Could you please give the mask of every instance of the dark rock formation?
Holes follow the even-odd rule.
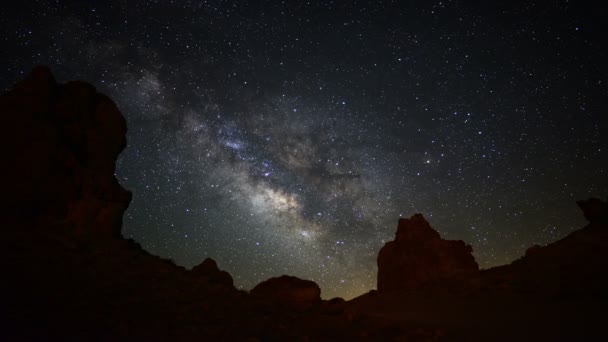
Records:
[[[608,304],[608,271],[608,225],[605,220],[607,203],[597,199],[577,202],[590,224],[547,246],[536,245],[528,249],[525,256],[510,264],[479,271],[470,255],[470,249],[460,242],[450,253],[445,245],[452,242],[440,240],[438,235],[419,214],[409,220],[401,221],[396,240],[387,244],[379,254],[379,291],[363,295],[348,302],[347,312],[352,316],[365,315],[390,320],[402,320],[414,326],[433,327],[442,334],[422,335],[431,340],[440,335],[450,340],[484,341],[491,340],[511,341],[520,340],[605,340],[608,336],[605,330],[605,309]],[[437,275],[450,277],[437,282]],[[426,269],[434,270],[432,274],[425,273]]]
[[[0,333],[0,338],[13,335],[19,339],[84,339],[135,336],[140,338],[157,333],[168,334],[168,324],[156,325],[152,322],[168,322],[184,316],[195,307],[202,312],[214,313],[198,319],[202,326],[198,331],[201,335],[214,336],[204,332],[210,317],[228,316],[235,320],[237,304],[229,310],[226,305],[238,300],[244,295],[235,289],[230,274],[218,269],[214,261],[209,258],[191,271],[145,252],[137,243],[120,237],[122,216],[130,201],[132,195],[120,186],[114,175],[116,158],[126,145],[126,122],[113,102],[90,85],[82,82],[57,83],[47,68],[37,67],[29,76],[0,98],[0,147],[3,158],[2,187],[0,225],[3,229],[0,264],[6,276],[0,284],[1,301],[0,318],[8,329]]]
[[[472,255],[472,248],[461,241],[451,241],[442,239],[439,234],[429,224],[421,214],[417,214],[408,219],[400,219],[395,239],[385,244],[378,256],[378,291],[382,292],[389,291],[399,291],[419,289],[446,279],[474,274],[479,268]]]
[[[188,271],[170,261],[148,254],[135,241],[123,239],[120,233],[122,216],[132,196],[119,185],[114,175],[115,160],[125,145],[126,122],[112,101],[82,81],[57,84],[47,68],[39,67],[0,99],[0,147],[5,167],[0,170],[3,190],[0,200],[0,225],[2,229],[0,266],[4,275],[0,284],[0,340],[295,340],[332,335],[336,339],[353,339],[363,332],[342,316],[343,304],[334,302],[317,310],[300,310],[320,302],[318,286],[312,282],[288,278],[261,284],[252,296],[235,288],[231,276],[210,259]],[[365,333],[376,328],[367,326]],[[320,319],[321,311],[329,313]],[[277,292],[269,295],[267,288]]]
[[[577,203],[583,212],[586,219],[592,224],[596,223],[603,224],[608,224],[608,203],[596,198],[590,198],[592,199],[577,201]]]
[[[217,284],[221,286],[228,287],[233,287],[233,280],[230,274],[227,272],[219,270],[216,262],[212,258],[207,258],[200,264],[195,267],[189,272],[196,277],[200,277],[204,279],[208,282],[212,284]]]
[[[91,85],[81,82],[70,82],[64,85],[57,84],[47,68],[37,67],[28,77],[0,99],[0,147],[4,165],[11,165],[3,170],[4,175],[0,180],[3,191],[1,198],[2,219],[12,227],[27,221],[43,221],[48,229],[58,224],[74,232],[85,233],[94,232],[98,236],[120,236],[122,215],[130,202],[131,194],[121,187],[114,176],[116,158],[126,145],[126,122],[112,101],[104,95],[97,93]]]
[[[379,254],[379,290],[350,301],[337,300],[321,301],[319,287],[313,282],[287,276],[270,279],[256,286],[249,294],[234,288],[232,277],[209,258],[190,271],[144,251],[136,242],[120,237],[121,217],[131,197],[114,178],[115,159],[125,145],[126,123],[112,101],[84,82],[56,83],[47,68],[37,68],[11,91],[0,97],[0,149],[5,167],[0,169],[3,191],[0,200],[0,266],[3,276],[0,285],[0,340],[147,340],[257,340],[411,340],[436,341],[444,338],[462,340],[606,340],[603,328],[608,286],[608,228],[605,202],[595,199],[578,202],[591,224],[548,246],[535,246],[513,264],[479,272],[469,247],[461,241],[444,241],[419,214],[400,222],[395,240],[386,244]],[[435,286],[439,282],[444,287],[461,286],[465,291],[444,291]]]
[[[308,309],[322,302],[320,296],[321,291],[318,285],[312,281],[304,280],[291,276],[284,275],[280,277],[271,278],[259,284],[250,291],[251,295],[278,304],[294,308],[298,310],[303,310]]]
[[[536,245],[528,249],[525,256],[515,261],[511,264],[484,271],[481,280],[484,285],[489,287],[499,279],[503,286],[514,291],[556,296],[589,295],[603,295],[608,287],[608,225],[608,203],[594,198],[577,202],[589,224],[582,229],[573,232],[562,239],[545,246]]]

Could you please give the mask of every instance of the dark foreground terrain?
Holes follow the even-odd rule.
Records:
[[[549,246],[529,248],[526,255],[512,264],[480,271],[471,253],[472,249],[463,242],[443,240],[420,214],[400,220],[395,240],[385,244],[378,256],[378,289],[347,302],[340,299],[320,300],[320,288],[313,282],[287,276],[269,279],[248,292],[235,289],[231,276],[210,259],[189,270],[147,253],[135,242],[121,237],[121,219],[132,197],[114,178],[115,160],[126,144],[126,122],[112,101],[82,81],[58,85],[47,68],[38,68],[0,99],[0,147],[3,160],[0,226],[3,232],[0,242],[2,277],[0,288],[0,340],[238,340],[261,341],[286,340],[394,340],[398,341],[473,340],[598,340],[608,338],[604,325],[608,300],[608,204],[598,199],[577,202],[590,224]]]

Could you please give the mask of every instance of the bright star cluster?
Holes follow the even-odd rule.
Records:
[[[114,100],[128,121],[128,145],[117,163],[117,178],[135,197],[124,218],[123,235],[134,239],[149,251],[191,268],[209,256],[232,275],[237,286],[247,290],[269,277],[287,274],[317,281],[325,298],[357,296],[375,287],[377,252],[394,235],[398,218],[421,212],[446,239],[462,239],[473,246],[478,263],[485,268],[509,262],[521,256],[530,245],[551,243],[585,224],[573,201],[594,196],[605,198],[608,194],[608,94],[605,10],[592,4],[562,0],[549,2],[521,1],[476,3],[464,1],[119,1],[89,2],[46,0],[16,3],[4,9],[0,21],[2,40],[0,85],[7,90],[36,64],[48,64],[60,82],[77,79],[91,83]]]

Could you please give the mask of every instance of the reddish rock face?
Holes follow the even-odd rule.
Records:
[[[320,293],[320,288],[314,281],[304,280],[291,276],[284,275],[280,277],[271,278],[257,285],[250,293],[253,296],[269,301],[289,307],[302,310],[309,308],[321,302]]]
[[[2,113],[0,117],[0,151],[7,166],[3,171],[6,175],[1,179],[3,192],[0,205],[3,209],[2,218],[10,224],[30,220],[35,225],[42,222],[49,227],[56,223],[69,227],[74,232],[84,234],[91,233],[97,236],[120,236],[122,216],[131,199],[131,193],[120,186],[114,175],[116,158],[126,145],[126,122],[113,102],[105,96],[96,92],[94,86],[81,82],[72,82],[62,85],[57,84],[49,70],[43,66],[33,70],[29,76],[0,98]]]
[[[472,274],[478,272],[479,268],[472,254],[472,248],[461,241],[444,240],[429,224],[421,214],[417,214],[408,219],[400,219],[395,239],[385,244],[378,254],[378,279],[377,284],[379,292],[419,289],[442,280]]]

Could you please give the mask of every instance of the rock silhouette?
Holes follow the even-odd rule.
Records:
[[[451,278],[466,276],[478,272],[479,268],[472,254],[472,247],[461,241],[451,241],[442,239],[438,232],[434,230],[421,214],[417,214],[408,219],[400,219],[394,241],[387,242],[380,251],[378,257],[378,277],[377,286],[379,292],[413,290],[423,288]]]
[[[534,246],[528,249],[525,256],[515,261],[511,264],[485,271],[482,278],[488,284],[499,282],[515,291],[557,296],[603,296],[608,285],[608,253],[608,224],[606,220],[608,212],[608,204],[596,198],[577,202],[589,224],[583,228],[573,232],[564,238],[546,246]]]
[[[47,68],[38,66],[29,76],[0,98],[0,131],[2,154],[8,167],[3,169],[3,187],[1,225],[3,229],[1,266],[9,276],[2,282],[3,306],[1,314],[8,329],[3,332],[21,339],[83,339],[134,336],[142,337],[168,331],[166,324],[148,328],[155,321],[168,321],[167,316],[181,317],[198,305],[219,315],[226,312],[224,305],[243,295],[234,288],[231,275],[218,269],[213,260],[208,259],[191,271],[143,251],[137,243],[121,238],[122,216],[131,199],[131,193],[121,187],[114,175],[116,158],[126,145],[126,122],[112,101],[85,82],[57,83]],[[177,306],[170,301],[191,304]]]
[[[608,299],[605,292],[608,287],[608,226],[605,221],[607,203],[596,198],[577,202],[589,221],[588,225],[547,246],[533,246],[524,256],[510,264],[479,271],[465,257],[471,252],[462,253],[463,247],[458,247],[457,258],[462,259],[458,264],[470,265],[461,272],[444,272],[442,267],[433,268],[439,275],[422,277],[428,285],[423,287],[411,286],[407,288],[374,291],[349,301],[348,310],[376,317],[407,322],[417,322],[419,326],[434,327],[429,330],[423,330],[422,340],[433,340],[438,337],[448,339],[484,341],[489,340],[586,340],[605,339],[608,334],[603,329],[604,312]],[[421,216],[415,219],[417,229],[414,241],[422,236],[421,245],[425,241],[438,238],[437,233],[428,231],[428,225]],[[429,258],[431,251],[421,248],[416,251],[423,255],[407,256],[414,260]],[[380,272],[388,257],[381,252],[379,258],[379,289],[382,283]],[[391,281],[400,281],[399,274],[384,274]],[[409,269],[403,269],[393,266],[389,271],[409,273]],[[441,254],[440,248],[433,253]]]
[[[3,192],[0,201],[0,246],[3,275],[0,285],[0,340],[186,340],[296,340],[410,340],[421,341],[454,340],[602,340],[607,335],[603,328],[608,286],[608,242],[607,203],[595,198],[577,202],[590,224],[551,244],[533,247],[521,258],[508,265],[480,271],[471,253],[472,248],[461,241],[444,241],[420,214],[400,220],[395,240],[385,244],[378,257],[378,289],[347,302],[341,299],[321,300],[318,284],[286,275],[262,282],[249,293],[235,289],[232,277],[209,258],[190,271],[144,251],[136,242],[121,237],[121,218],[132,196],[114,178],[115,159],[125,146],[126,122],[112,101],[84,82],[57,83],[47,68],[39,67],[0,99],[0,147],[4,164],[1,178]]]
[[[300,279],[296,277],[283,275],[285,276],[271,278],[257,285],[250,291],[251,295],[282,305],[294,308],[298,310],[305,310],[321,303],[321,291],[318,285],[311,281]]]
[[[130,201],[132,195],[121,187],[114,176],[116,158],[125,146],[126,123],[112,101],[85,82],[56,83],[48,68],[38,67],[0,99],[0,133],[3,162],[11,166],[3,168],[0,225],[3,229],[0,264],[5,275],[0,283],[0,319],[2,323],[1,340],[293,340],[316,337],[317,341],[326,335],[352,339],[377,328],[356,326],[343,315],[344,303],[336,300],[326,303],[319,299],[320,290],[315,283],[291,277],[272,279],[259,285],[252,295],[235,289],[231,275],[219,269],[215,261],[207,259],[191,270],[147,253],[136,242],[120,237],[122,216]],[[277,290],[271,295],[267,289]]]
[[[73,232],[84,233],[94,232],[96,236],[119,236],[122,216],[130,201],[132,195],[120,186],[114,175],[116,158],[126,145],[126,122],[112,101],[104,95],[97,93],[91,85],[81,82],[70,82],[64,85],[58,85],[47,68],[39,67],[33,70],[28,77],[1,98],[0,134],[2,155],[9,167],[2,171],[6,174],[1,179],[4,195],[1,202],[3,221],[21,223],[31,220],[43,220],[49,230],[57,224]]]
[[[212,258],[207,258],[200,264],[192,268],[193,269],[189,272],[196,277],[199,277],[203,279],[212,284],[216,284],[222,287],[230,288],[234,287],[233,282],[231,275],[227,272],[223,271],[219,269],[216,262]]]
[[[608,203],[604,202],[596,198],[592,198],[587,200],[577,201],[577,203],[583,212],[586,219],[592,224],[608,224]]]

